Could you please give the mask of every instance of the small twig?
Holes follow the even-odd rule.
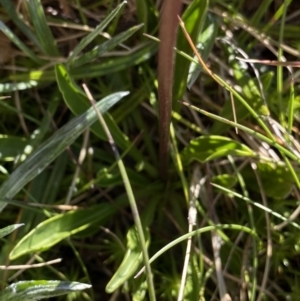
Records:
[[[26,136],[29,136],[29,131],[27,126],[23,115],[22,110],[19,94],[19,92],[17,89],[14,93],[14,100],[16,107],[18,116],[20,123],[21,126]],[[15,59],[13,59],[13,63],[15,66]],[[15,74],[15,70],[13,70],[13,74]]]
[[[235,123],[237,123],[236,110],[235,111],[234,98],[232,93],[230,90],[230,96],[232,108],[233,115],[233,119]],[[239,128],[235,127],[236,134],[238,135],[238,129]]]
[[[189,209],[188,218],[189,226],[188,231],[189,233],[193,231],[194,226],[196,225],[197,211],[195,203],[196,199],[199,197],[200,189],[200,183],[199,185],[200,177],[200,169],[199,164],[197,164],[194,169],[193,173],[192,182],[190,189],[190,196]],[[189,261],[190,257],[192,242],[192,237],[189,237],[187,241],[186,253],[185,258],[180,286],[179,292],[177,300],[182,301],[184,297],[184,290],[186,282]]]
[[[124,253],[126,253],[126,248],[123,243],[118,236],[109,229],[105,227],[101,226],[100,227],[104,232],[113,237],[115,241],[116,241]]]
[[[267,65],[274,66],[280,66],[289,67],[300,68],[300,61],[283,61],[285,62],[279,61],[265,60],[251,59],[247,59],[239,57],[236,57],[236,59],[249,63],[255,63]]]
[[[272,254],[272,242],[270,224],[270,220],[269,215],[267,211],[265,211],[266,226],[267,232],[267,249],[265,266],[263,278],[261,286],[259,292],[259,294],[256,300],[259,301],[262,299],[264,290],[266,289],[267,282],[269,277],[270,265]],[[266,207],[268,207],[266,195],[265,195],[261,180],[257,172],[257,166],[254,162],[250,164],[252,168],[256,177],[260,192],[263,204]]]
[[[59,263],[62,261],[62,258],[57,258],[59,259],[52,260],[47,262],[35,264],[21,265],[12,265],[6,266],[0,265],[0,270],[18,270],[22,269],[22,270],[34,268],[37,268],[45,266],[54,264]]]
[[[298,217],[300,213],[300,207],[299,205],[289,217],[287,221],[285,221],[279,224],[274,226],[273,229],[279,231],[283,228],[289,225],[290,221],[292,221]],[[299,190],[295,188],[295,190],[294,191],[298,201],[300,200],[300,195]]]
[[[87,130],[84,132],[82,145],[78,159],[78,163],[76,167],[75,172],[73,177],[72,182],[69,188],[65,203],[65,204],[69,205],[74,191],[75,191],[76,182],[80,172],[82,164],[85,158],[87,153],[87,149],[89,138],[89,130]]]

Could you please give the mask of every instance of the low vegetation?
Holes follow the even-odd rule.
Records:
[[[300,225],[298,221],[300,195],[299,94],[299,22],[300,6],[298,1],[195,0],[184,2],[174,53],[173,104],[167,167],[162,172],[159,157],[159,132],[162,128],[158,121],[158,103],[157,52],[159,45],[159,6],[151,0],[127,1],[18,1],[0,0],[0,61],[1,67],[0,93],[0,191],[1,281],[0,300],[37,300],[53,297],[57,300],[245,300],[297,300],[300,293],[299,284]]]

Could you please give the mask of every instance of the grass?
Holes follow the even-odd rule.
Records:
[[[225,300],[297,300],[299,293],[299,229],[298,216],[300,195],[299,96],[299,46],[297,14],[300,8],[296,0],[275,1],[270,0],[256,1],[195,0],[191,5],[185,5],[176,47],[172,118],[167,179],[160,178],[157,78],[158,20],[159,10],[152,1],[121,2],[115,1],[62,1],[59,7],[56,2],[27,1],[15,6],[12,1],[0,0],[1,57],[0,106],[0,195],[2,248],[0,254],[1,300],[19,300],[33,291],[37,298],[56,297],[52,300]],[[135,277],[145,265],[147,270]],[[15,282],[17,293],[11,288]]]

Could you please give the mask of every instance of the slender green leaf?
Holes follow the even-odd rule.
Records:
[[[250,228],[245,226],[234,224],[215,224],[217,225],[207,226],[202,228],[185,234],[174,240],[162,248],[150,258],[149,262],[151,263],[153,262],[165,252],[172,248],[173,247],[177,244],[182,242],[193,236],[212,231],[220,229],[222,230],[224,229],[228,229],[233,230],[242,231],[251,235],[255,237],[257,236],[256,232],[254,231]],[[135,277],[136,277],[141,274],[141,272],[145,270],[144,266],[138,273]]]
[[[215,41],[218,31],[218,25],[214,17],[210,14],[209,13],[206,19],[203,31],[199,35],[197,43],[195,43],[197,49],[201,56],[204,61],[206,61],[211,51]],[[190,89],[202,71],[202,66],[198,64],[192,62],[190,65],[187,83],[187,87]],[[194,59],[197,60],[197,59],[194,55]]]
[[[39,64],[41,64],[43,61],[38,58],[34,53],[34,52],[27,47],[9,28],[0,20],[0,30],[23,52],[34,61]]]
[[[239,53],[236,48],[230,44],[226,43],[224,45],[226,51],[228,51],[229,62],[234,74],[235,79],[242,90],[242,94],[241,96],[248,105],[259,114],[263,114],[262,109],[265,108],[261,93],[258,85],[257,80],[249,75],[249,68],[247,64],[241,61],[236,60],[235,57]],[[249,109],[243,105],[243,103],[239,101],[234,101],[234,108],[236,113],[237,119],[239,122],[243,120],[250,115]],[[231,101],[228,99],[225,103],[221,112],[220,115],[221,116],[228,119],[233,120],[233,110]],[[227,130],[228,126],[218,122],[215,122],[211,129],[211,133],[216,134],[220,134]]]
[[[95,64],[96,63],[86,65],[81,67],[73,68],[70,69],[70,74],[74,79],[78,79],[87,77],[88,78],[97,77],[109,74],[128,69],[129,67],[140,64],[143,62],[148,60],[157,50],[157,43],[147,43],[133,52],[129,53],[121,57],[108,59],[103,62]]]
[[[66,147],[73,143],[78,136],[87,128],[93,124],[98,119],[94,109],[91,108],[81,115],[73,119],[59,130],[50,138],[46,141],[22,164],[11,174],[7,181],[4,182],[0,188],[0,194],[1,198],[0,207],[0,213],[7,204],[3,200],[12,198],[30,181],[40,173],[56,158],[64,151]],[[97,107],[103,114],[112,106],[125,96],[128,95],[128,92],[117,92],[106,97],[101,101],[97,103]]]
[[[126,70],[130,67],[136,65],[140,64],[145,61],[149,60],[157,50],[157,43],[149,42],[151,43],[146,43],[137,49],[131,52],[126,55],[119,57],[115,57],[105,60],[100,63],[93,63],[82,66],[75,68],[70,68],[70,74],[74,79],[91,78],[97,77],[114,73],[119,71]],[[55,80],[55,74],[54,70],[35,70],[28,73],[16,74],[11,74],[8,78],[12,81],[24,81],[24,82],[32,80],[35,81],[51,81]]]
[[[208,6],[208,0],[193,0],[184,13],[182,19],[185,24],[185,28],[190,35],[192,40],[195,41],[197,40],[200,33],[205,20]],[[176,54],[175,68],[174,75],[173,98],[173,107],[178,107],[178,100],[181,99],[186,89],[190,62],[180,55]],[[177,44],[176,48],[181,51],[187,54],[191,54],[192,50],[181,29],[179,29],[178,34],[177,40]]]
[[[30,281],[21,281],[17,283],[12,284],[0,293],[1,301],[34,301],[67,294],[71,292],[79,291],[87,289],[91,287],[91,285],[77,282],[55,281],[51,280],[34,280]]]
[[[11,225],[4,228],[0,229],[0,238],[1,238],[9,234],[15,230],[16,229],[24,225],[25,224],[13,224],[15,225]]]
[[[47,23],[46,17],[45,16],[43,7],[40,0],[31,0],[26,2],[31,18],[30,18],[33,24],[38,41],[42,48],[42,51],[46,54],[52,56],[58,56],[59,52],[55,41],[51,31]]]
[[[283,221],[287,222],[294,227],[298,229],[300,229],[300,225],[296,223],[282,215],[277,212],[274,211],[268,207],[262,205],[260,201],[253,201],[247,197],[244,196],[232,190],[226,188],[222,186],[216,184],[212,184],[212,186],[213,186],[221,191],[234,196],[246,202],[247,203],[252,205],[272,215],[273,216],[278,218]]]
[[[143,26],[143,24],[141,24],[133,27],[124,32],[123,32],[109,40],[108,40],[100,45],[95,47],[94,49],[81,56],[76,60],[72,63],[72,67],[77,67],[85,64],[90,63],[101,56],[102,54],[107,52],[109,51],[126,40],[131,36]]]
[[[19,30],[21,30],[28,39],[41,49],[40,45],[34,33],[26,24],[17,12],[15,4],[10,0],[0,0],[0,3],[8,15],[17,26]]]
[[[121,8],[128,2],[124,1],[116,7],[95,29],[94,31],[93,31],[84,38],[81,41],[75,48],[72,53],[68,59],[68,63],[70,64],[79,53],[99,35],[107,26],[113,19],[119,12],[120,14]]]
[[[149,4],[145,1],[147,0],[140,0],[135,3],[136,7],[136,13],[139,23],[141,23],[145,24],[145,32],[148,32],[148,20],[149,8]]]

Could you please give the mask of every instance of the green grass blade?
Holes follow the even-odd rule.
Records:
[[[42,48],[42,50],[46,55],[55,56],[59,56],[59,52],[55,41],[51,31],[47,23],[46,17],[45,16],[43,7],[40,0],[31,0],[26,2],[31,18],[31,20],[33,24],[37,38]]]
[[[100,112],[96,106],[93,100],[92,96],[86,88],[85,90],[93,107],[97,113],[98,119],[104,130],[107,136],[109,142],[112,148],[116,160],[125,186],[126,192],[131,209],[138,236],[143,256],[144,263],[146,267],[147,281],[149,293],[149,297],[150,301],[155,301],[156,299],[152,273],[151,268],[149,263],[149,259],[146,241],[141,220],[135,198],[132,187],[129,180],[124,164],[121,157],[120,157],[119,153],[109,129],[106,124]]]
[[[288,117],[288,128],[287,130],[289,134],[291,134],[293,125],[294,117],[295,99],[294,82],[294,80],[293,79],[291,83],[290,94],[289,100]]]
[[[23,187],[43,170],[59,155],[64,151],[66,147],[73,143],[78,136],[87,128],[93,124],[97,119],[96,114],[93,108],[91,108],[81,115],[73,119],[59,130],[50,138],[41,145],[24,163],[20,165],[0,187],[0,193],[2,200],[0,204],[0,213],[7,204],[4,200],[13,198]],[[109,95],[97,103],[97,108],[103,113],[104,113],[122,98],[128,94],[128,92],[120,92]]]
[[[103,54],[111,50],[115,47],[120,44],[131,36],[142,27],[143,27],[143,24],[141,24],[133,27],[124,32],[123,32],[109,40],[98,46],[97,46],[92,50],[81,56],[76,60],[72,62],[72,67],[77,67],[91,62],[95,60],[101,56]]]
[[[140,0],[135,3],[136,5],[136,12],[139,23],[141,23],[145,24],[145,32],[148,32],[148,21],[149,17],[148,16],[150,12],[149,7],[146,6],[148,5],[146,0]]]
[[[282,126],[285,126],[286,124],[285,118],[286,110],[285,110],[282,98],[283,88],[283,67],[279,64],[277,67],[277,95],[279,110],[279,119]],[[288,5],[288,1],[284,1],[283,9],[283,13],[280,24],[279,41],[278,41],[280,46],[282,44],[283,42],[284,34],[284,30],[286,22],[285,22]],[[278,55],[277,59],[278,61],[282,61],[283,57],[283,48],[279,47],[278,51]]]
[[[24,225],[25,224],[13,224],[15,225],[11,225],[4,228],[0,229],[0,238],[1,238],[9,234],[20,227]]]
[[[208,0],[193,0],[184,13],[182,19],[184,22],[187,30],[194,41],[198,39],[198,36],[201,30],[205,20],[208,6]],[[177,108],[178,104],[176,100],[181,99],[186,89],[190,62],[181,56],[177,54],[176,57],[174,74],[173,97],[173,107]],[[176,48],[181,51],[187,54],[191,54],[191,49],[181,30],[178,31],[177,43]]]
[[[36,37],[35,33],[28,27],[22,19],[17,13],[17,11],[14,3],[10,0],[0,0],[0,3],[8,15],[16,25],[24,34],[26,37],[38,47],[41,49],[40,43]]]
[[[98,77],[110,74],[121,71],[126,70],[131,66],[138,65],[148,60],[152,57],[157,50],[157,43],[146,43],[140,47],[132,52],[120,57],[108,59],[100,63],[94,63],[88,64],[84,66],[79,67],[70,69],[70,74],[73,79],[91,78]],[[8,78],[12,81],[31,81],[29,80],[47,82],[55,80],[55,73],[54,69],[49,71],[39,70],[33,70],[28,73],[16,74],[11,74]]]
[[[251,229],[247,227],[242,225],[230,224],[225,224],[221,225],[217,224],[216,225],[208,226],[202,228],[185,234],[174,240],[161,249],[151,257],[149,262],[150,264],[153,262],[160,256],[165,252],[173,247],[177,244],[182,242],[193,236],[208,232],[215,230],[223,230],[227,229],[241,231],[245,232],[255,237],[257,237],[256,233]],[[134,277],[136,278],[137,277],[143,272],[145,268],[144,268],[139,271],[139,273]]]
[[[201,56],[205,62],[206,61],[213,47],[218,31],[219,28],[217,23],[214,17],[210,14],[208,14],[205,23],[204,28],[200,35],[199,34],[198,40],[196,44],[196,47],[201,55]],[[203,69],[200,65],[195,63],[191,63],[190,65],[188,78],[187,81],[187,86],[189,90],[194,83]]]
[[[75,48],[72,53],[69,57],[68,60],[68,64],[70,64],[81,51],[96,38],[98,34],[102,32],[108,25],[120,12],[122,8],[122,7],[128,2],[124,1],[116,7],[95,29],[94,31],[93,31],[84,38],[81,41]]]
[[[41,64],[43,61],[38,58],[34,53],[34,52],[29,49],[11,30],[0,20],[0,29],[15,45],[29,57],[34,61],[39,64]]]
[[[266,207],[259,202],[252,201],[251,199],[231,190],[216,184],[211,184],[215,187],[222,191],[227,193],[232,194],[236,197],[246,202],[247,203],[252,205],[274,216],[283,221],[287,222],[293,226],[298,229],[300,229],[300,225],[292,221],[280,214],[267,207]]]

